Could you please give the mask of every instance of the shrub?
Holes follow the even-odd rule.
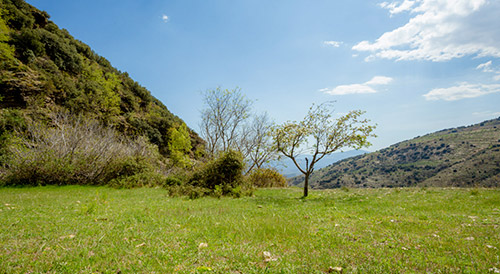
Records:
[[[244,166],[242,157],[240,153],[233,151],[230,151],[223,153],[217,158],[208,163],[199,171],[194,174],[191,182],[196,185],[210,189],[214,189],[217,184],[222,187],[226,186],[230,188],[236,187],[242,181],[242,174]]]
[[[244,195],[249,188],[244,179],[242,173],[244,169],[244,164],[242,155],[238,152],[233,151],[229,151],[223,153],[217,158],[207,163],[194,172],[188,182],[195,190],[199,192],[197,188],[206,189],[205,193],[200,193],[207,195],[221,196],[223,195],[237,197]]]
[[[286,178],[275,169],[267,168],[260,168],[252,171],[248,176],[250,183],[255,187],[287,187],[287,183]]]
[[[51,124],[29,121],[26,124],[26,130],[17,134],[10,142],[6,148],[7,154],[1,177],[9,185],[56,185],[77,184],[104,185],[115,179],[123,180],[120,182],[113,182],[118,185],[147,184],[141,181],[141,177],[131,178],[124,182],[124,178],[150,172],[154,172],[159,160],[159,154],[156,147],[147,142],[144,138],[131,139],[117,133],[113,128],[105,127],[96,121],[83,118],[75,118],[68,114],[60,114],[52,117]]]
[[[41,41],[41,35],[39,31],[30,29],[24,29],[21,33],[13,35],[13,43],[16,47],[16,50],[21,59],[25,62],[30,61],[27,57],[30,56],[33,58],[44,54],[44,45]]]
[[[49,31],[43,29],[39,31],[40,39],[41,43],[45,46],[45,52],[59,68],[59,69],[75,74],[79,73],[82,69],[82,63],[75,46],[68,43],[68,40]]]
[[[163,185],[167,187],[181,186],[183,183],[180,179],[174,176],[169,176],[164,180]]]

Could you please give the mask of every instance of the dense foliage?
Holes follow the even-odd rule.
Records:
[[[201,168],[195,172],[189,180],[189,184],[195,187],[199,187],[208,190],[208,194],[213,194],[217,196],[222,195],[232,195],[238,197],[243,193],[245,186],[245,182],[243,177],[244,163],[243,156],[238,152],[229,150],[231,151],[224,152],[220,155],[207,163]]]
[[[146,136],[149,141],[158,146],[160,153],[165,156],[169,155],[169,134],[172,127],[184,124],[179,118],[174,115],[146,89],[130,78],[126,72],[121,72],[111,66],[110,62],[93,51],[89,46],[75,39],[65,29],[60,29],[50,20],[48,13],[40,11],[21,0],[0,0],[0,89],[1,93],[0,108],[19,109],[34,119],[47,120],[53,113],[68,111],[76,115],[85,115],[130,136]],[[202,141],[193,131],[188,129],[192,147],[188,153],[194,156],[193,152],[201,149]]]

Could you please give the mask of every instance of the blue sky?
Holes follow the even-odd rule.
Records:
[[[404,140],[445,128],[467,125],[500,116],[500,0],[410,0],[392,1],[352,0],[209,0],[152,0],[148,1],[110,0],[65,1],[61,0],[27,0],[30,4],[49,13],[52,19],[59,27],[67,29],[74,37],[88,44],[99,54],[107,58],[119,70],[128,72],[132,78],[147,88],[175,114],[179,116],[193,129],[198,130],[203,91],[221,86],[230,89],[238,86],[254,104],[254,112],[267,112],[278,124],[288,120],[301,120],[312,104],[335,100],[337,113],[345,113],[356,108],[367,111],[365,116],[378,125],[371,150],[376,150]]]

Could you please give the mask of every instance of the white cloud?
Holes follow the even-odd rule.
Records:
[[[404,2],[400,4],[397,2],[390,3],[386,2],[379,4],[380,7],[384,8],[389,9],[389,10],[391,14],[395,14],[410,10],[413,5],[414,5],[416,1],[406,0]]]
[[[473,98],[489,94],[496,93],[500,92],[500,84],[493,84],[489,85],[481,84],[471,84],[464,82],[456,86],[445,88],[440,88],[434,89],[427,93],[423,95],[426,100],[438,100],[453,101],[468,98]]]
[[[342,42],[334,41],[324,41],[323,44],[328,46],[337,47],[335,48],[341,47],[339,46],[343,43]]]
[[[375,76],[370,80],[362,84],[358,84],[342,85],[336,87],[332,89],[327,88],[319,90],[322,92],[333,95],[361,94],[372,93],[377,93],[373,86],[386,85],[393,81],[393,79],[389,77],[383,76]]]
[[[375,76],[370,80],[365,83],[367,85],[386,85],[393,81],[394,80],[390,77],[382,76]]]
[[[477,66],[476,69],[481,70],[486,73],[491,73],[496,74],[493,76],[493,80],[496,81],[500,81],[500,69],[492,67],[492,62],[490,59],[490,61],[483,63]]]
[[[418,0],[412,1],[406,0],[402,2],[385,2],[379,5],[389,11],[391,15],[407,11],[411,16],[407,24],[381,35],[375,42],[363,41],[354,46],[352,50],[371,52],[367,60],[378,58],[401,60],[420,60],[445,61],[469,55],[481,56],[500,57],[500,21],[497,16],[500,12],[500,1],[474,0]]]
[[[476,69],[481,70],[484,72],[493,72],[495,71],[491,69],[492,62],[491,60],[485,63],[483,63],[477,66]]]
[[[162,19],[165,23],[168,22],[169,18],[167,15],[163,14],[162,17]]]

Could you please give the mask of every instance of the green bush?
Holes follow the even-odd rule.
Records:
[[[233,151],[229,151],[222,154],[218,157],[204,165],[201,170],[195,172],[190,181],[193,185],[203,187],[214,191],[216,186],[220,186],[223,190],[224,195],[228,193],[234,188],[241,184],[242,184],[244,164],[242,156],[240,153]]]
[[[267,187],[287,187],[287,183],[286,178],[275,169],[267,168],[260,168],[254,170],[248,175],[248,179],[253,186],[262,188]]]
[[[181,186],[183,184],[182,180],[174,176],[168,176],[164,181],[163,185],[167,187]]]
[[[55,34],[44,29],[39,31],[40,36],[40,40],[45,47],[45,51],[46,53],[60,69],[71,73],[75,74],[79,73],[82,69],[82,63],[77,51],[74,45],[69,44],[67,40]]]
[[[18,55],[22,61],[27,62],[36,56],[39,56],[45,53],[44,45],[41,41],[41,34],[39,30],[28,29],[24,29],[21,33],[13,35],[13,42],[16,47],[16,51],[18,52]]]
[[[196,168],[185,182],[181,179],[168,179],[168,183],[167,187],[171,196],[187,196],[192,199],[209,195],[217,197],[225,196],[240,197],[243,195],[248,195],[252,193],[248,183],[244,179],[243,175],[244,165],[243,158],[240,153],[233,151],[229,151],[222,154],[218,157]]]

